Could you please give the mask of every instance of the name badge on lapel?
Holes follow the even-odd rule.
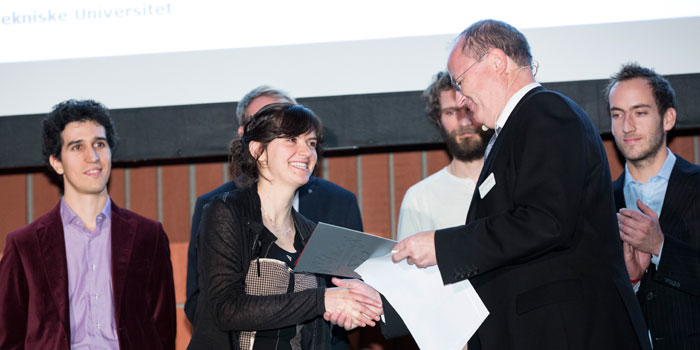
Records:
[[[493,173],[490,173],[490,174],[482,183],[479,187],[479,191],[480,197],[482,200],[496,184],[495,178]]]

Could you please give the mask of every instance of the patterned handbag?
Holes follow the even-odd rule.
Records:
[[[245,290],[246,294],[250,295],[263,296],[281,294],[287,293],[288,288],[291,276],[294,276],[294,290],[295,292],[318,287],[317,279],[314,275],[306,273],[294,273],[292,269],[288,267],[286,263],[276,259],[267,258],[251,259],[245,281],[246,285]],[[239,337],[239,345],[241,350],[252,350],[254,345],[256,331],[241,331]],[[301,325],[297,325],[297,334],[291,341],[292,348],[295,350],[301,350]]]

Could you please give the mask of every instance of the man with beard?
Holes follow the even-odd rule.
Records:
[[[667,80],[653,70],[634,64],[627,64],[611,80],[607,90],[613,135],[618,149],[626,159],[625,171],[613,184],[620,234],[622,241],[626,266],[647,324],[654,349],[700,349],[700,204],[695,197],[700,191],[700,167],[672,153],[667,147],[667,132],[672,129],[676,121],[675,94]]]
[[[452,159],[449,165],[412,186],[407,190],[401,205],[398,227],[398,239],[401,240],[414,233],[456,226],[464,223],[479,174],[483,165],[484,151],[493,131],[486,128],[482,129],[482,124],[475,122],[470,111],[464,106],[460,106],[457,101],[456,90],[452,87],[449,74],[445,72],[439,72],[432,83],[423,93],[426,114],[437,126],[446,144]]]

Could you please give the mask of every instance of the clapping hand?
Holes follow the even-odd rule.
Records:
[[[641,212],[627,209],[621,209],[617,216],[621,240],[628,243],[638,251],[650,254],[659,255],[659,254],[664,237],[661,231],[657,215],[654,211],[637,199],[637,205]]]
[[[630,277],[631,281],[637,281],[641,280],[643,275],[649,266],[651,257],[649,253],[642,252],[634,248],[633,246],[626,242],[623,242],[623,250],[625,263],[628,273]]]

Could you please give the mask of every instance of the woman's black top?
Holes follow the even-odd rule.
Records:
[[[188,349],[193,350],[239,349],[238,338],[240,332],[280,329],[301,324],[301,348],[314,350],[321,349],[328,350],[331,346],[330,325],[323,320],[325,284],[324,279],[316,278],[319,287],[291,293],[263,296],[245,294],[245,280],[251,261],[268,256],[277,238],[262,225],[260,202],[256,186],[245,189],[240,189],[220,194],[212,199],[204,208],[198,239],[199,284],[201,288],[193,333]],[[292,215],[296,231],[294,245],[297,252],[301,252],[316,225],[293,210]]]
[[[292,350],[291,344],[290,342],[296,334],[296,325],[291,325],[291,326],[270,330],[263,330],[256,333],[253,350]],[[276,244],[272,244],[267,254],[267,257],[284,262],[290,269],[294,269],[294,263],[299,255],[298,251],[294,253],[291,253],[283,249]],[[293,279],[289,284],[287,292],[289,293],[293,292]]]

